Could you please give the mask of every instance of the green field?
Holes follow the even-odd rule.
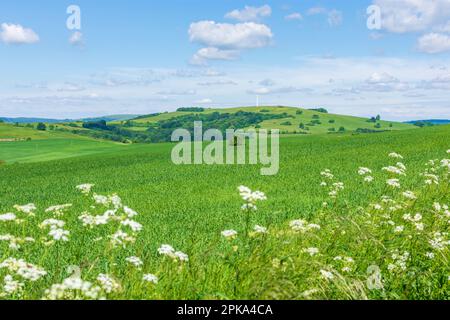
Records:
[[[0,166],[0,213],[15,213],[16,221],[0,221],[1,249],[0,280],[8,274],[25,286],[20,290],[3,296],[8,299],[72,298],[93,298],[91,291],[69,290],[68,282],[50,292],[44,291],[70,277],[75,265],[80,268],[80,277],[91,284],[98,297],[133,299],[446,299],[450,294],[449,239],[450,219],[444,205],[449,203],[448,167],[437,161],[434,173],[439,176],[438,184],[425,185],[423,173],[428,160],[449,158],[450,126],[370,134],[287,136],[281,139],[279,175],[263,177],[259,173],[260,165],[227,166],[221,165],[174,166],[169,158],[173,144],[139,144],[127,146],[93,140],[55,139],[41,141],[0,143],[0,158],[9,162],[34,162]],[[125,217],[124,209],[118,204],[115,219],[91,229],[82,225],[79,215],[100,215],[113,205],[94,204],[92,197],[83,195],[74,187],[84,183],[94,183],[93,192],[103,195],[119,194],[124,204],[140,213],[134,219],[144,227],[135,234],[126,226],[118,227]],[[264,192],[268,200],[259,202],[257,212],[244,212],[237,187],[242,185]],[[64,229],[70,231],[69,241],[49,241],[49,227],[39,228],[39,224],[52,217],[66,222]],[[7,258],[22,259],[48,272],[36,281],[25,280],[18,274],[21,263]],[[406,175],[399,176],[401,189],[387,187],[386,180],[398,176],[382,171],[384,167],[400,161],[407,165]],[[137,237],[135,243],[113,247],[111,236],[119,229]],[[189,255],[189,261],[181,261],[178,254],[160,255],[157,250],[165,243]],[[358,173],[359,166],[370,168],[375,181],[366,184]],[[345,187],[334,200],[328,194],[333,182],[343,182]],[[62,216],[45,210],[49,206],[73,204]],[[14,205],[36,204],[35,216],[29,216]],[[423,231],[417,225],[419,221],[405,220],[404,214],[422,214]],[[138,256],[144,264],[139,268],[133,267],[125,258]],[[104,281],[96,280],[100,273],[108,276],[114,284],[110,292]],[[332,182],[319,175],[327,168],[336,176]],[[405,199],[401,192],[412,190],[418,199],[414,201]],[[228,239],[220,234],[225,230],[237,230],[237,237]],[[380,272],[381,286],[369,287],[368,282],[378,282],[373,266]],[[295,219],[306,219],[305,230],[299,227],[303,222],[296,222],[296,232],[289,225]],[[158,283],[143,281],[143,274],[157,275]],[[252,233],[254,224],[267,228],[267,234]],[[388,158],[390,152],[400,153],[405,160]],[[308,223],[320,224],[320,230],[308,230]],[[394,227],[404,227],[401,233],[394,232]],[[439,212],[432,204],[441,203]],[[380,200],[384,194],[393,200]],[[328,187],[319,186],[326,179]],[[374,209],[373,204],[380,204],[381,209]],[[27,241],[25,237],[33,237],[34,242]]]

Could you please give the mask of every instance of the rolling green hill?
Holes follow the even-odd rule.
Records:
[[[384,121],[377,121],[376,123],[368,122],[369,119],[350,116],[324,113],[305,109],[290,107],[242,107],[240,108],[218,109],[205,109],[204,112],[178,112],[155,114],[148,117],[143,116],[130,121],[140,125],[135,127],[131,127],[132,130],[142,130],[141,125],[152,125],[161,121],[172,120],[190,114],[211,114],[216,112],[221,113],[236,113],[242,111],[255,113],[274,114],[282,114],[286,113],[288,117],[281,119],[269,120],[265,121],[260,124],[261,128],[268,129],[279,129],[286,133],[295,133],[324,134],[330,132],[338,132],[342,126],[346,132],[356,131],[358,129],[364,129],[381,131],[400,130],[415,128],[412,124]],[[314,120],[318,120],[320,123],[313,124]],[[299,128],[301,123],[304,125],[304,129]],[[375,127],[378,123],[380,125]]]

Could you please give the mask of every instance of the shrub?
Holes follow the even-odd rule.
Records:
[[[178,112],[204,112],[205,110],[204,108],[198,107],[186,107],[182,108],[178,108],[177,111]]]
[[[45,124],[41,122],[37,124],[36,129],[40,131],[46,131],[47,128]]]
[[[316,109],[311,109],[309,110],[314,111],[322,113],[328,113],[328,110],[324,108],[314,108]]]
[[[287,122],[282,122],[281,125],[286,126],[290,126],[293,124],[289,121],[285,121]]]
[[[328,121],[330,124],[334,124],[336,122],[334,121],[336,120],[332,119]]]

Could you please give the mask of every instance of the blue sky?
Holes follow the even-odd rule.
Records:
[[[258,95],[261,104],[312,107],[324,106],[333,112],[365,116],[380,114],[386,119],[403,120],[426,118],[450,118],[450,0],[436,0],[431,4],[427,0],[267,1],[208,1],[202,0],[132,1],[55,1],[51,0],[31,1],[18,0],[0,4],[0,116],[28,116],[68,118],[124,113],[142,114],[175,109],[182,106],[200,105],[207,107],[221,107],[254,105]],[[71,4],[81,9],[81,30],[69,30],[65,24],[69,16],[66,11]],[[372,30],[367,27],[367,8],[372,5],[380,10],[380,26]]]

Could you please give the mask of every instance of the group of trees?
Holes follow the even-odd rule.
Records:
[[[293,117],[286,113],[276,114],[272,114],[249,112],[240,111],[235,113],[221,113],[217,112],[205,114],[188,114],[169,119],[147,124],[148,128],[146,131],[133,131],[126,128],[134,126],[132,121],[126,122],[122,125],[109,124],[104,120],[86,122],[82,124],[82,128],[90,130],[67,130],[73,133],[77,134],[90,136],[95,138],[104,139],[122,142],[142,142],[146,143],[169,142],[173,131],[179,128],[187,129],[193,134],[195,121],[202,121],[204,130],[213,129],[217,129],[224,133],[228,129],[241,129],[251,127],[259,128],[263,121],[274,119],[283,119]]]
[[[205,110],[204,108],[198,107],[185,107],[181,108],[179,108],[178,107],[177,112],[204,112]]]

